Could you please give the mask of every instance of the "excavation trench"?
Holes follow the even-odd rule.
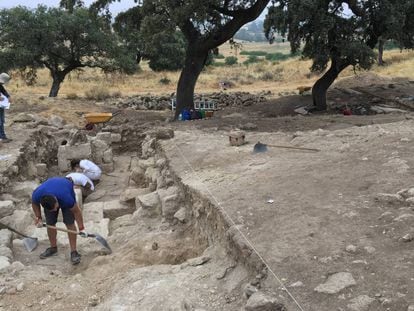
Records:
[[[219,208],[198,192],[181,182],[171,167],[159,143],[159,139],[169,139],[173,132],[162,130],[131,134],[131,129],[85,139],[82,135],[62,131],[46,130],[36,131],[21,148],[21,152],[14,162],[2,189],[2,200],[13,201],[15,211],[1,220],[20,230],[39,238],[39,246],[33,253],[26,253],[18,236],[10,235],[9,266],[0,271],[0,289],[3,308],[43,310],[95,308],[101,310],[219,310],[240,309],[245,303],[244,288],[249,282],[259,289],[260,281],[267,275],[262,264]],[[105,235],[114,252],[108,255],[94,239],[78,239],[78,248],[83,256],[80,266],[70,266],[67,235],[58,233],[59,256],[40,261],[38,254],[49,245],[45,230],[34,228],[31,223],[29,197],[36,180],[40,182],[53,175],[57,175],[62,165],[62,150],[72,152],[67,145],[73,144],[75,150],[80,150],[85,142],[91,142],[92,159],[96,157],[96,145],[102,146],[100,138],[111,147],[112,162],[106,161],[103,166],[111,171],[104,174],[95,191],[83,201],[83,211],[87,230]],[[30,290],[31,295],[23,295]]]

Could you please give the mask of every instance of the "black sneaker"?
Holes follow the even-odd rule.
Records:
[[[76,251],[72,251],[71,254],[71,261],[73,265],[76,265],[80,263],[81,259],[81,255]]]
[[[57,247],[51,247],[47,248],[43,253],[41,253],[39,257],[42,259],[43,259],[53,256],[57,255],[58,249],[57,251]]]

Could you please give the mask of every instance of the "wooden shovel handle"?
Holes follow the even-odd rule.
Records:
[[[289,146],[276,145],[270,144],[266,144],[267,146],[272,147],[284,148],[291,149],[305,150],[310,151],[318,152],[321,150],[312,148],[299,147]]]
[[[43,226],[45,227],[59,231],[75,234],[79,234],[79,232],[78,231],[70,230],[62,228],[59,228],[54,226],[48,225],[44,223]]]
[[[48,225],[44,223],[43,226],[49,228],[59,231],[60,231],[73,234],[79,235],[80,233],[80,232],[72,230],[70,230],[53,226],[49,225]],[[88,233],[88,237],[94,238],[98,235],[94,234]]]

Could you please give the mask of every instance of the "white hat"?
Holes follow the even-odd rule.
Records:
[[[1,73],[0,76],[0,83],[3,84],[7,84],[9,82],[10,78],[10,76],[6,73]]]

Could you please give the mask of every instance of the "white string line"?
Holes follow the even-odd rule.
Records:
[[[214,196],[210,190],[201,179],[188,160],[184,155],[181,150],[175,143],[173,143],[175,147],[179,152],[181,156],[187,164],[188,166],[197,178],[201,184],[205,185],[204,189],[208,192],[222,212],[224,213],[234,227],[241,235],[263,263],[282,287],[284,291],[286,291],[290,297],[301,311],[305,311],[300,304],[286,287],[281,280],[276,274],[270,267],[269,265],[263,257],[253,245],[252,243],[239,228],[234,221],[221,205],[217,198]]]

